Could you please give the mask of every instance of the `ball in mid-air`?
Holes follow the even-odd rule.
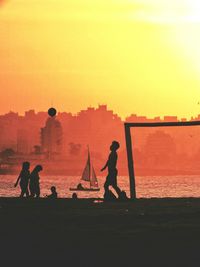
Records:
[[[53,117],[56,116],[57,112],[55,108],[50,108],[48,111],[49,116]]]

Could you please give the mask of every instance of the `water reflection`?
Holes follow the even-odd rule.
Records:
[[[163,177],[156,176],[152,177],[137,177],[136,179],[137,197],[143,198],[156,197],[200,197],[200,176],[165,176]],[[73,192],[68,191],[71,186],[76,186],[80,179],[79,177],[61,176],[54,177],[50,176],[41,176],[41,197],[47,196],[52,185],[56,186],[58,193],[59,197],[72,197]],[[20,192],[20,188],[14,188],[14,184],[17,176],[11,175],[6,176],[0,176],[0,196],[9,197],[19,196]],[[102,198],[104,193],[103,186],[105,181],[105,177],[99,177],[99,182],[101,190],[98,192],[78,192],[78,198]],[[129,184],[128,177],[119,177],[118,182],[121,189],[126,191],[129,196]]]

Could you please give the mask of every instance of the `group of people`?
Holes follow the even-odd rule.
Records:
[[[118,196],[118,198],[123,200],[127,199],[126,193],[123,191],[121,191],[117,184],[117,174],[118,176],[117,164],[118,156],[117,151],[120,147],[120,146],[119,142],[115,141],[113,141],[110,147],[110,151],[111,151],[105,166],[100,170],[103,171],[108,168],[108,174],[106,178],[106,181],[104,185],[104,191],[105,189],[104,198],[106,200],[113,200],[116,198],[115,196],[109,188],[111,186],[116,192]],[[19,176],[15,184],[15,188],[18,184],[20,184],[21,192],[20,197],[36,197],[36,198],[40,197],[40,185],[39,181],[40,179],[39,174],[42,170],[43,169],[41,165],[37,165],[30,174],[30,163],[28,162],[24,162]],[[46,197],[53,198],[57,198],[57,194],[56,189],[53,185],[51,188],[51,195],[50,195]]]
[[[39,174],[43,169],[44,168],[40,165],[38,165],[32,170],[34,171],[30,172],[30,162],[24,162],[22,165],[22,169],[16,182],[14,186],[17,187],[19,183],[21,190],[20,198],[21,197],[23,198],[24,196],[34,198],[34,197],[39,198],[40,196],[40,178]],[[52,186],[51,189],[51,194],[46,197],[50,198],[57,198],[58,195],[55,186]]]
[[[17,180],[15,184],[15,186],[16,188],[19,183],[21,190],[20,198],[25,196],[28,197],[40,197],[40,181],[39,183],[40,178],[39,174],[42,170],[43,169],[41,165],[37,165],[33,170],[34,171],[30,172],[30,162],[24,162],[22,166],[22,169]]]

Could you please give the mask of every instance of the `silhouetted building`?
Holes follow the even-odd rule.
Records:
[[[53,116],[49,114],[50,116],[47,120],[44,128],[41,128],[41,148],[43,153],[46,153],[47,157],[50,158],[54,155],[61,154],[62,150],[62,136],[63,132],[61,124],[56,118],[56,117],[54,114]]]
[[[127,169],[127,155],[124,134],[124,121],[116,114],[105,105],[100,105],[95,108],[90,107],[75,114],[67,112],[59,112],[56,117],[55,110],[51,109],[52,113],[48,115],[46,111],[38,112],[31,110],[27,111],[24,115],[20,115],[14,112],[10,112],[4,115],[0,115],[0,152],[12,149],[16,154],[3,161],[13,166],[20,166],[21,162],[26,160],[38,162],[41,158],[43,160],[51,158],[56,161],[57,170],[52,164],[44,169],[50,172],[63,170],[65,174],[78,174],[84,163],[84,155],[86,152],[86,144],[90,145],[92,156],[98,169],[100,169],[107,154],[109,144],[114,139],[119,141],[121,145],[119,153],[119,172],[126,175]],[[142,171],[145,168],[150,168],[156,165],[148,161],[157,158],[160,160],[161,147],[163,147],[163,152],[166,164],[160,163],[158,167],[162,164],[166,167],[181,168],[200,169],[199,163],[200,147],[200,138],[199,127],[166,127],[162,128],[163,132],[172,137],[176,146],[176,151],[169,143],[169,138],[156,134],[154,145],[151,147],[148,140],[149,135],[155,134],[158,129],[153,127],[151,128],[136,128],[131,132],[134,145],[134,155],[136,170]],[[155,117],[150,118],[133,114],[125,119],[126,122],[149,122],[186,121],[186,118],[179,118],[175,116]],[[200,114],[187,120],[195,121],[200,119]],[[148,142],[148,151],[145,149]],[[149,174],[149,169],[145,174]]]
[[[19,131],[18,129],[17,136],[17,153],[28,154],[30,153],[29,140],[28,141],[29,136],[28,132],[26,130],[20,129]]]
[[[178,121],[178,117],[176,116],[164,116],[164,122],[177,122]]]

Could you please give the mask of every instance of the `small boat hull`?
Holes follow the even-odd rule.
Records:
[[[100,188],[86,188],[80,189],[74,188],[70,188],[70,191],[83,191],[92,192],[96,192],[100,191]]]

